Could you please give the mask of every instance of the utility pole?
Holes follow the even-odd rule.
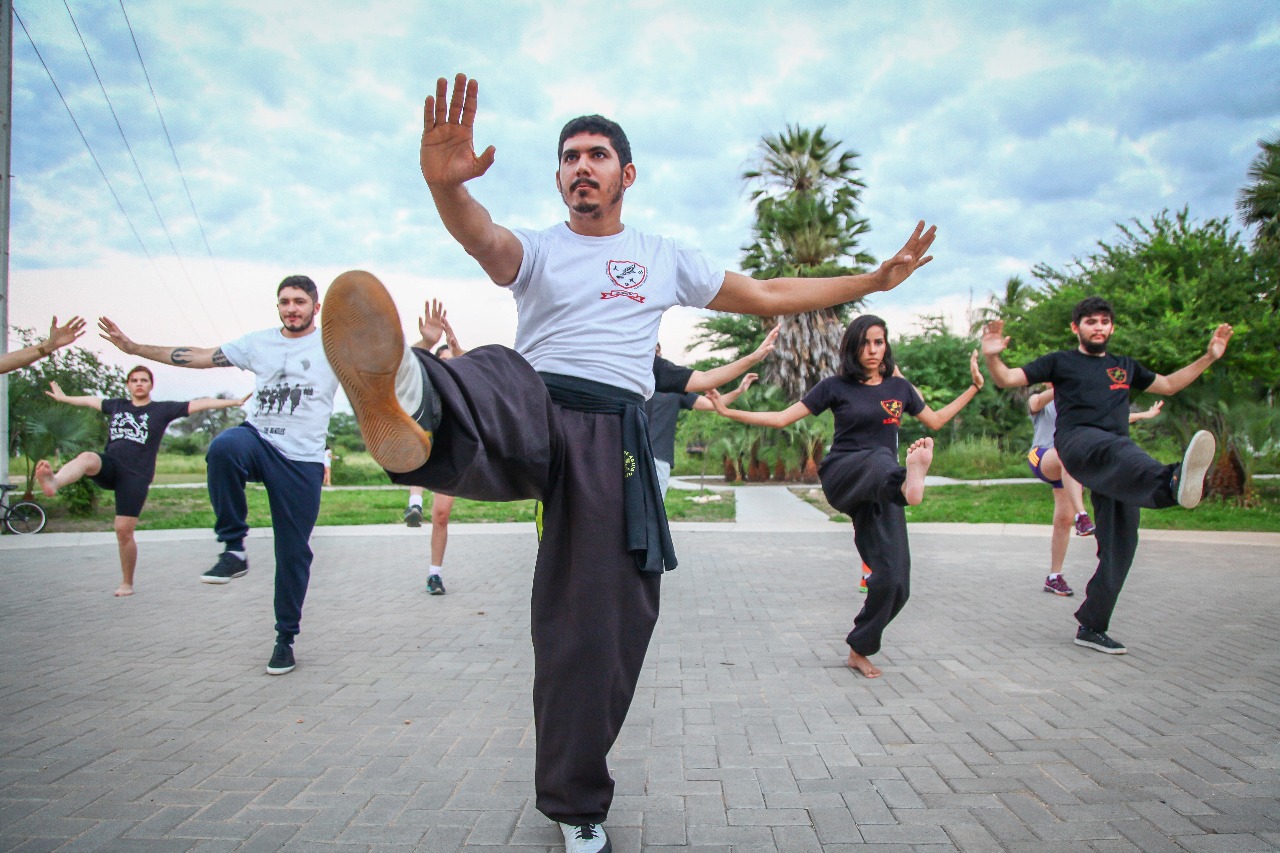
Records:
[[[10,247],[9,241],[10,207],[12,112],[12,71],[13,15],[12,0],[0,0],[0,81],[2,85],[0,93],[0,354],[7,352],[9,327],[9,269]],[[0,373],[0,483],[9,483],[9,451],[10,443],[9,428],[8,377]]]

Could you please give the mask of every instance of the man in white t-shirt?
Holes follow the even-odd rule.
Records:
[[[443,77],[426,103],[420,166],[444,225],[494,282],[510,290],[519,308],[515,350],[489,345],[446,363],[404,345],[398,313],[386,289],[368,272],[339,275],[326,294],[325,348],[359,421],[369,451],[397,482],[482,500],[535,498],[541,502],[540,544],[533,583],[531,627],[535,655],[536,807],[560,826],[568,853],[597,853],[611,849],[602,826],[614,793],[606,758],[628,711],[658,611],[660,573],[676,566],[641,410],[643,401],[655,391],[654,354],[661,315],[672,304],[771,316],[832,306],[894,287],[925,262],[935,233],[921,223],[905,247],[873,274],[764,282],[715,269],[702,254],[668,239],[622,226],[622,196],[637,176],[625,135],[615,123],[595,115],[572,120],[560,134],[556,184],[569,210],[569,220],[542,231],[504,229],[468,192],[464,183],[484,174],[494,161],[493,147],[474,155],[472,129],[477,103],[477,84],[458,74],[450,100]],[[656,390],[684,391],[684,374],[675,386]]]
[[[209,495],[215,514],[215,533],[225,547],[216,564],[200,577],[204,583],[225,584],[249,572],[243,540],[249,531],[245,490],[247,481],[261,482],[266,487],[272,518],[276,564],[274,599],[277,639],[266,673],[279,676],[294,669],[293,641],[298,632],[313,557],[308,541],[318,515],[324,471],[326,438],[338,382],[327,361],[316,322],[320,309],[317,287],[309,277],[298,275],[286,277],[276,290],[281,327],[250,333],[217,348],[169,347],[137,344],[124,335],[110,319],[100,318],[103,336],[125,352],[170,365],[193,368],[235,367],[255,373],[256,391],[247,405],[249,413],[244,423],[221,432],[211,443],[207,453]]]

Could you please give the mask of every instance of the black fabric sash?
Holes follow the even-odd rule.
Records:
[[[554,402],[571,410],[588,413],[621,414],[624,474],[623,487],[627,550],[633,554],[639,570],[657,574],[675,569],[677,562],[659,486],[649,438],[647,421],[643,409],[644,398],[640,394],[599,382],[560,374],[539,372]]]

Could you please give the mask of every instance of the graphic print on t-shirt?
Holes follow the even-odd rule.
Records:
[[[618,288],[611,291],[603,291],[600,299],[612,299],[622,295],[639,303],[645,302],[645,297],[632,291],[643,283],[647,277],[647,268],[635,261],[615,260],[609,260],[606,271],[609,281]]]
[[[273,384],[265,385],[258,390],[256,397],[257,408],[253,414],[259,415],[287,413],[292,416],[303,399],[314,395],[315,391],[313,386],[304,386],[300,383],[296,383],[291,386],[288,382],[278,382]]]
[[[884,424],[900,425],[904,405],[903,401],[893,399],[880,401],[880,405],[890,417],[881,422]]]
[[[1107,369],[1107,374],[1113,383],[1110,387],[1110,390],[1127,389],[1130,387],[1127,381],[1128,377],[1127,371],[1121,367],[1112,367]]]
[[[142,414],[135,418],[132,412],[123,411],[115,413],[110,420],[108,441],[125,440],[146,445],[149,435],[149,414]]]

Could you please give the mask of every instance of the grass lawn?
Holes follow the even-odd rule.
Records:
[[[955,485],[928,488],[922,505],[906,508],[907,521],[922,522],[1006,523],[1049,524],[1054,510],[1051,489],[1041,483],[982,486]],[[1193,511],[1176,507],[1163,510],[1147,510],[1142,513],[1141,527],[1152,529],[1225,530],[1267,532],[1280,532],[1280,484],[1275,481],[1257,481],[1257,506],[1245,508],[1217,499],[1208,499]],[[847,517],[833,510],[823,498],[820,490],[803,487],[792,490],[839,521],[848,522]]]
[[[324,490],[322,496],[318,526],[401,523],[407,500],[407,489],[356,489]],[[151,489],[138,526],[140,530],[195,528],[213,529],[214,517],[205,488]],[[526,522],[534,519],[534,501],[491,503],[457,499],[450,521],[460,523]],[[111,493],[99,492],[97,511],[91,518],[71,518],[56,499],[38,499],[50,515],[46,532],[112,531],[114,505]],[[695,491],[672,490],[667,499],[668,517],[676,521],[732,521],[735,513],[732,493],[726,494],[721,501],[702,504],[692,502]],[[269,527],[270,515],[266,493],[261,486],[251,484],[247,491],[250,527]]]

